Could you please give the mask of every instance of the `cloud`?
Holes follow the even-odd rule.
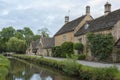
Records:
[[[64,16],[68,15],[70,16],[70,20],[72,20],[81,16],[81,15],[85,15],[85,7],[88,5],[92,6],[91,7],[91,15],[96,18],[104,14],[104,4],[109,0],[62,0],[64,1],[58,0],[13,0],[15,1],[7,0],[0,0],[0,23],[0,28],[6,27],[9,26],[14,26],[16,29],[25,27],[26,26],[30,27],[36,34],[36,32],[37,30],[43,27],[47,27],[50,31],[51,32],[51,36],[55,34],[62,26],[64,23]],[[118,0],[110,0],[113,6],[112,5],[112,10],[118,9],[120,1]],[[68,13],[68,10],[70,10],[70,13]]]
[[[9,11],[5,9],[4,9],[1,14],[2,15],[4,16],[9,14]]]

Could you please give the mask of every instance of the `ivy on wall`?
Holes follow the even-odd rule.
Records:
[[[114,44],[114,40],[112,34],[98,34],[88,33],[87,36],[89,44],[89,47],[91,51],[92,55],[93,56],[99,59],[99,60],[103,60],[110,56],[112,53],[113,48]]]

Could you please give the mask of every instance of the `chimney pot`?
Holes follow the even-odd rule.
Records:
[[[65,24],[69,22],[69,16],[65,16]]]
[[[86,15],[90,15],[90,6],[86,6]]]
[[[108,1],[104,6],[105,6],[105,13],[104,11],[105,15],[108,15],[111,11],[111,5]]]

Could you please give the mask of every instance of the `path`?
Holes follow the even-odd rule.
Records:
[[[109,63],[111,64],[107,63],[103,63],[97,62],[92,62],[88,61],[78,60],[78,64],[79,63],[83,65],[94,67],[109,67],[114,66],[118,67],[119,71],[120,69],[120,63]],[[62,61],[60,60],[65,60],[65,58],[59,58],[47,57],[43,57],[49,59],[57,60]]]

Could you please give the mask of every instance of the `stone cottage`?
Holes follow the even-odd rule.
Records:
[[[28,53],[26,54],[32,55],[36,55],[47,56],[51,56],[52,50],[53,45],[54,47],[54,38],[48,38],[42,37],[44,38],[41,38],[37,40],[30,43],[30,47],[28,48],[26,52]]]
[[[111,33],[113,36],[115,40],[116,43],[119,39],[120,37],[120,9],[116,10],[111,12],[111,4],[107,2],[105,5],[105,9],[104,13],[105,11],[104,15],[93,20],[88,22],[85,22],[87,23],[83,25],[75,34],[75,42],[81,42],[85,45],[83,46],[86,46],[87,42],[86,33],[90,32],[97,33],[106,34]],[[91,57],[91,54],[89,50],[85,50],[87,49],[85,48],[84,53],[88,53],[88,56]]]
[[[74,34],[88,21],[92,20],[93,19],[91,15],[90,14],[90,6],[87,6],[86,9],[86,14],[74,20],[70,21],[69,20],[69,16],[66,16],[65,19],[65,23],[61,29],[56,33],[54,37],[55,39],[55,46],[59,46],[63,43],[67,41],[70,42],[74,42]]]

